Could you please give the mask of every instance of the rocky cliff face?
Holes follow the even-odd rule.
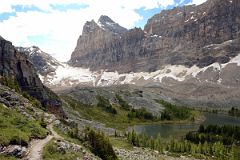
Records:
[[[45,52],[43,52],[40,48],[36,46],[31,46],[33,47],[25,47],[27,48],[21,47],[16,47],[17,51],[20,53],[26,54],[28,56],[30,61],[34,64],[35,70],[42,76],[44,76],[52,74],[54,72],[55,72],[57,66],[61,65],[61,63],[54,58],[49,54]]]
[[[98,23],[97,23],[93,20],[89,22],[86,22],[86,23],[83,28],[82,35],[79,37],[76,48],[72,54],[70,64],[74,65],[75,66],[87,66],[89,62],[90,59],[95,58],[94,55],[98,55],[102,53],[102,49],[108,47],[105,45],[108,45],[112,43],[112,41],[116,41],[121,38],[121,35],[127,31],[127,30],[116,23],[108,17],[106,16],[101,16],[98,21]],[[103,57],[104,55],[100,56]]]
[[[240,34],[240,2],[237,0],[208,0],[207,2],[199,6],[194,5],[175,8],[171,10],[164,11],[152,17],[145,26],[144,31],[136,28],[128,31],[117,32],[112,29],[106,29],[93,21],[85,23],[82,35],[79,38],[76,48],[73,53],[70,62],[71,65],[84,67],[96,70],[105,69],[111,71],[126,72],[155,71],[167,65],[182,65],[189,67],[196,65],[201,68],[217,62],[221,64],[229,61],[233,57],[237,55],[240,50],[239,40]],[[217,48],[212,48],[216,44],[224,44]],[[232,39],[232,43],[224,43]],[[115,24],[112,20],[111,23]]]
[[[171,10],[163,11],[150,19],[143,30],[138,28],[127,30],[116,23],[106,16],[102,16],[97,23],[93,21],[85,23],[82,34],[79,38],[77,45],[68,64],[62,64],[54,67],[55,71],[43,76],[42,81],[48,86],[57,91],[78,86],[110,86],[127,84],[136,85],[140,88],[143,86],[156,93],[160,92],[163,97],[169,97],[185,104],[192,106],[200,106],[235,107],[239,104],[240,90],[240,11],[240,5],[238,0],[210,0],[199,6],[194,5],[190,6],[178,7]]]
[[[55,94],[43,85],[36,72],[34,68],[32,63],[25,54],[18,53],[14,46],[13,47],[12,43],[0,37],[0,75],[7,78],[17,82],[21,90],[25,92],[39,100],[43,105],[47,109],[61,116],[65,116],[64,115],[63,111],[61,107],[61,102]]]

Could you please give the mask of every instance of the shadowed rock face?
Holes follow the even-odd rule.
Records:
[[[26,92],[40,101],[43,105],[45,107],[51,111],[53,111],[60,116],[64,116],[63,110],[62,110],[61,106],[61,102],[57,96],[53,92],[43,85],[36,72],[33,65],[28,59],[27,55],[18,53],[14,46],[13,47],[12,43],[0,37],[0,75],[4,77],[10,78],[14,80],[16,80],[22,91]]]
[[[175,8],[171,10],[165,10],[149,19],[144,29],[144,31],[136,28],[131,30],[119,32],[119,30],[111,29],[111,25],[105,24],[117,24],[109,18],[103,15],[99,20],[100,22],[104,20],[105,23],[96,23],[92,21],[85,24],[82,35],[79,37],[77,45],[73,53],[69,64],[76,66],[89,68],[92,70],[98,70],[105,69],[111,71],[127,72],[154,71],[168,64],[175,65],[184,65],[188,67],[195,65],[202,67],[207,66],[215,62],[224,63],[228,62],[230,58],[236,56],[240,50],[239,36],[240,38],[240,2],[237,0],[209,0],[205,3],[198,6],[193,5]],[[230,40],[236,40],[228,45],[224,45],[219,52],[219,48],[214,48],[210,45],[217,44],[221,44]]]

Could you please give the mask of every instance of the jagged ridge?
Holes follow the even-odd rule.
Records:
[[[163,11],[150,19],[146,25],[144,31],[140,29],[133,29],[123,33],[122,35],[114,35],[110,32],[105,31],[98,25],[92,21],[91,24],[94,26],[91,32],[84,32],[79,38],[76,48],[71,57],[70,64],[74,66],[86,67],[92,70],[99,70],[104,69],[112,71],[118,70],[116,71],[123,73],[134,71],[135,72],[147,71],[148,72],[155,71],[167,65],[183,65],[189,67],[196,65],[202,68],[216,62],[225,63],[238,54],[240,50],[239,40],[232,44],[222,48],[220,53],[214,48],[208,48],[207,46],[214,44],[220,44],[229,40],[239,39],[240,28],[239,20],[240,16],[239,12],[240,8],[240,4],[238,0],[231,1],[227,0],[219,1],[220,0],[209,1],[199,6],[194,5],[175,8],[171,10]],[[85,29],[90,23],[86,23],[84,27]]]

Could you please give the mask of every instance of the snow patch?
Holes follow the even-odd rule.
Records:
[[[115,23],[106,22],[107,25],[114,26]]]
[[[89,69],[85,69],[76,67],[72,67],[66,64],[62,64],[62,66],[60,66],[56,69],[55,73],[56,73],[53,77],[51,84],[55,85],[60,83],[63,80],[75,81],[82,82],[90,82],[95,80],[95,79],[92,75],[92,74]]]
[[[158,35],[154,34],[156,35],[152,35],[149,37],[156,37],[160,38],[163,37]]]
[[[97,25],[104,30],[105,30],[104,27],[104,25],[100,22],[98,22]]]
[[[237,66],[240,66],[240,53],[239,55],[231,59],[229,63],[224,64],[224,67],[228,64],[230,63],[237,64]]]
[[[147,81],[149,80],[153,82],[162,82],[164,78],[171,78],[178,81],[183,81],[189,78],[197,78],[198,74],[204,72],[210,68],[215,72],[220,71],[224,68],[229,64],[236,64],[240,67],[240,54],[233,58],[227,63],[224,64],[214,63],[208,66],[201,68],[195,65],[189,68],[182,65],[167,65],[163,68],[154,72],[141,72],[133,73],[135,72],[121,74],[117,72],[107,72],[105,71],[93,72],[88,69],[81,68],[77,67],[72,67],[66,64],[62,64],[56,68],[55,74],[51,74],[46,77],[39,76],[42,81],[48,79],[50,85],[72,85],[77,84],[86,83],[90,84],[94,86],[105,86],[123,84],[135,84],[138,80],[143,81]],[[221,83],[222,81],[220,78],[216,83]]]

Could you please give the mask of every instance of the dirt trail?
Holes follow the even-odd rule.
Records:
[[[53,123],[52,123],[47,127],[51,134],[46,137],[47,138],[37,140],[33,140],[30,144],[29,153],[27,157],[22,160],[41,160],[42,158],[42,154],[44,146],[53,138],[58,139],[62,139],[62,137],[57,134],[53,129]]]

